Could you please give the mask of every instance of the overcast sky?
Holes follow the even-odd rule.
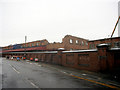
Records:
[[[6,46],[12,44],[20,43],[24,43],[24,38],[26,34],[27,38],[27,42],[38,40],[46,39],[50,42],[61,42],[63,37],[68,34],[69,35],[71,35],[91,40],[96,39],[106,38],[110,37],[115,25],[118,18],[118,1],[120,0],[0,0],[0,46]],[[114,38],[118,36],[118,30],[117,28],[114,34]]]

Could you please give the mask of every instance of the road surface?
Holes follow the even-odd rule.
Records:
[[[0,85],[2,85],[2,88],[109,88],[102,85],[87,81],[88,80],[85,80],[73,77],[70,76],[60,72],[54,69],[43,66],[40,64],[35,62],[23,61],[17,61],[9,60],[4,58],[0,58],[0,68],[2,68],[2,69],[0,73],[1,78],[0,79],[2,78],[2,80],[0,80]]]

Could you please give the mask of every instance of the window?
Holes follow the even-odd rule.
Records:
[[[88,45],[87,41],[86,44],[87,45]]]
[[[39,45],[41,45],[41,42],[39,42]]]
[[[30,47],[30,43],[29,42],[28,47]]]
[[[70,39],[70,43],[73,43],[72,39]]]
[[[120,42],[115,42],[114,45],[115,49],[116,48],[120,47]]]
[[[34,46],[34,43],[32,43],[32,46]]]
[[[84,42],[82,40],[82,45],[84,45]]]
[[[78,44],[78,40],[76,40],[76,44]]]
[[[37,42],[36,45],[37,46],[40,44]]]
[[[89,50],[90,49],[94,49],[95,48],[95,44],[90,44]]]
[[[81,42],[80,40],[80,44],[81,46]]]

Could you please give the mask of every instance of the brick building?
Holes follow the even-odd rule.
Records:
[[[9,46],[3,47],[3,50],[5,50],[18,49],[19,52],[19,50],[22,51],[25,50],[22,48],[28,48],[26,50],[30,48],[37,47],[45,47],[44,50],[49,51],[54,50],[58,50],[58,48],[64,48],[66,50],[79,50],[88,49],[88,40],[86,39],[81,38],[70,35],[66,35],[62,40],[61,44],[60,42],[49,43],[46,39],[42,40],[41,40],[30,42],[19,44],[17,44]],[[37,50],[38,49],[34,49],[37,51],[41,51],[39,49]]]
[[[9,46],[2,47],[3,50],[8,50],[13,49],[13,45],[9,45]]]
[[[82,49],[80,50],[87,49],[88,49],[88,40],[87,39],[79,38],[74,36],[68,35],[67,35],[62,39],[64,40],[62,40],[64,44],[64,48],[67,50],[79,50]]]
[[[58,48],[64,48],[66,50],[79,50],[88,49],[88,40],[86,39],[81,38],[70,35],[66,35],[62,40],[62,42],[60,43],[55,43],[57,42],[51,43],[50,42],[47,46],[47,49],[50,50],[58,50]]]
[[[109,44],[111,48],[120,48],[120,37],[116,37],[112,38],[108,38],[104,39],[92,40],[88,42],[88,49],[94,49],[98,47],[95,47],[99,44],[103,44],[104,43]]]
[[[42,40],[41,40],[29,42],[25,43],[12,45],[8,46],[2,47],[3,48],[3,52],[8,52],[21,51],[45,51],[46,49],[46,45],[50,44],[49,43],[46,39]]]
[[[16,51],[17,48],[17,51],[24,51],[26,47],[26,51],[49,51],[58,50],[59,48],[63,48],[68,51],[71,50],[79,50],[92,49],[96,49],[96,46],[99,44],[105,43],[109,44],[111,48],[116,48],[120,47],[120,37],[108,38],[104,39],[92,40],[89,41],[89,40],[77,37],[70,35],[66,35],[62,40],[61,44],[60,42],[49,43],[46,39],[42,40],[32,41],[34,42],[27,42],[25,45],[25,43],[13,45],[8,45],[10,46],[3,47],[3,50],[9,50]]]
[[[49,43],[45,38],[44,40],[40,40],[29,42],[25,44],[26,43],[21,44],[22,46],[22,48],[28,47],[26,48],[30,47],[34,47],[45,46],[49,44]]]

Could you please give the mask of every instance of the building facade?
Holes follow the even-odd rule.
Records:
[[[5,51],[6,52],[14,52],[18,51],[16,52],[21,51],[45,51],[46,50],[46,46],[50,43],[45,39],[43,40],[41,40],[29,42],[25,43],[12,45],[3,47],[2,46],[3,52]]]
[[[74,50],[81,50],[92,49],[96,49],[98,44],[102,44],[104,43],[109,44],[111,48],[120,48],[120,37],[109,38],[103,39],[93,40],[89,40],[77,37],[70,35],[66,35],[62,40],[61,44],[60,42],[49,43],[46,39],[42,40],[41,40],[30,42],[19,44],[11,45],[4,47],[3,46],[3,50],[9,50],[10,52],[13,51],[26,51],[24,50],[29,51],[56,51],[60,48],[65,48],[63,49],[67,51]]]
[[[96,49],[98,45],[99,44],[103,44],[104,43],[109,44],[111,48],[120,48],[120,37],[116,37],[112,38],[108,38],[104,39],[93,40],[89,41],[88,46],[89,49]]]
[[[69,51],[70,50],[79,50],[88,49],[88,40],[86,39],[81,38],[70,35],[66,35],[62,40],[62,42],[60,43],[56,43],[56,42],[48,44],[47,47],[48,50],[58,50],[58,48],[64,48],[64,49]]]

